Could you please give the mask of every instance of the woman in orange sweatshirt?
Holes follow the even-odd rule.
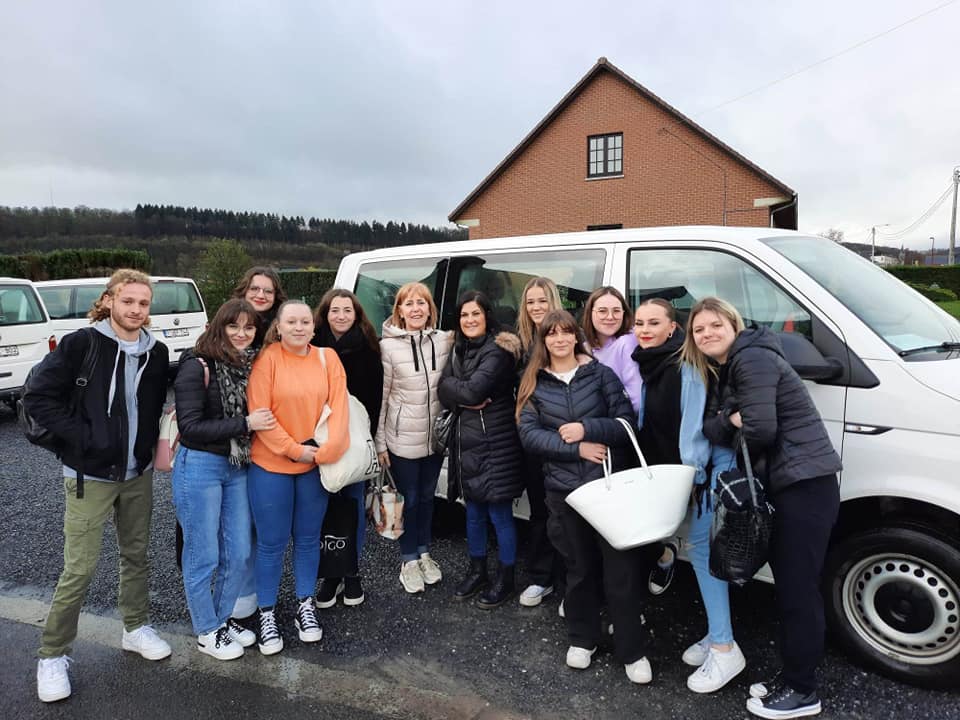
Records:
[[[260,607],[258,643],[261,654],[272,655],[284,649],[274,612],[282,570],[283,557],[292,532],[294,546],[293,565],[296,594],[299,602],[295,620],[301,642],[318,642],[322,636],[313,596],[318,576],[321,528],[329,496],[321,484],[317,464],[332,462],[340,458],[348,447],[348,397],[345,372],[336,352],[311,346],[315,326],[311,307],[300,301],[287,301],[279,308],[276,320],[267,333],[266,344],[252,367],[247,393],[252,407],[270,408],[278,424],[272,429],[257,432],[252,444],[247,485],[257,536],[256,589]],[[328,423],[328,441],[318,448],[312,437],[325,404],[332,410]],[[324,364],[319,353],[326,353]]]

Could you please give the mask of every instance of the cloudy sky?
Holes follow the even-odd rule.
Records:
[[[447,215],[602,56],[800,193],[801,230],[844,229],[849,240],[867,239],[871,224],[896,238],[940,198],[960,160],[960,90],[955,66],[960,3],[956,0],[867,44],[734,102],[729,101],[945,4],[946,0],[809,0],[803,3],[703,0],[502,2],[326,0],[111,2],[33,0],[5,3],[0,15],[0,204],[132,208],[139,202],[216,207],[321,217],[415,221],[444,226]],[[945,245],[949,232],[950,198],[928,221],[901,239],[909,246]]]

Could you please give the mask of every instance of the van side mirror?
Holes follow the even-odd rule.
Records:
[[[786,359],[802,379],[814,381],[824,381],[836,378],[843,373],[843,365],[839,360],[823,356],[819,350],[804,335],[797,333],[786,333],[778,332],[776,334],[782,345]]]

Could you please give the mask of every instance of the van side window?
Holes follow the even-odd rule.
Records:
[[[731,302],[742,315],[748,326],[752,323],[766,326],[777,332],[797,332],[812,340],[812,328],[810,314],[771,280],[743,259],[725,252],[699,248],[684,249],[633,249],[629,251],[628,268],[628,300],[634,309],[642,300],[659,297],[669,300],[677,310],[678,322],[685,323],[690,309],[701,298],[713,295]]]
[[[44,315],[30,286],[12,285],[10,286],[0,286],[0,326],[9,326],[30,323],[40,323],[45,321]]]
[[[446,273],[447,260],[443,258],[431,257],[408,260],[393,260],[364,263],[359,269],[355,286],[353,290],[377,333],[381,335],[383,322],[391,316],[396,293],[404,283],[415,281],[425,284],[430,290],[439,309]]]
[[[54,320],[67,319],[71,317],[70,305],[72,292],[72,289],[68,287],[38,287],[38,291],[51,319]]]
[[[442,312],[441,325],[444,329],[455,329],[457,320],[454,316],[457,300],[464,291],[477,290],[486,294],[494,307],[494,313],[504,330],[515,328],[521,305],[521,295],[526,284],[533,277],[546,276],[556,283],[564,308],[579,318],[589,294],[602,283],[606,252],[602,249],[585,249],[557,250],[548,254],[541,249],[528,251],[465,256],[451,258],[449,279]]]

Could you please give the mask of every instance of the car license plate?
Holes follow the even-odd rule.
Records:
[[[10,357],[19,355],[19,350],[18,346],[12,345],[14,346],[6,346],[0,347],[0,357]]]
[[[185,337],[189,335],[189,330],[186,328],[176,328],[174,329],[164,330],[163,333],[164,337],[168,338]]]

